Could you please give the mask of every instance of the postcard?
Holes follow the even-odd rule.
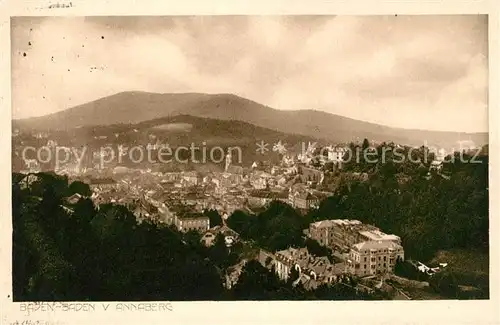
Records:
[[[181,4],[64,1],[60,2],[34,1],[17,3],[1,4],[8,9],[2,16],[2,65],[9,71],[2,79],[2,193],[2,299],[2,324],[179,323],[266,323],[498,324],[498,229],[495,178],[498,174],[498,108],[498,19],[489,3],[478,1],[419,4],[399,3],[298,3],[188,2]]]

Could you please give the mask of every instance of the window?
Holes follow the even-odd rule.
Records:
[[[375,265],[371,265],[371,269],[375,269]]]
[[[367,262],[367,257],[364,257],[364,262]]]
[[[382,260],[381,259],[380,255],[378,258],[378,261]]]
[[[386,267],[386,263],[383,264],[384,268]]]
[[[386,256],[385,257],[384,255],[383,260],[386,261]]]

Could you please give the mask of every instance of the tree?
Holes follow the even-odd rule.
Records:
[[[288,278],[288,282],[291,284],[293,284],[298,278],[299,280],[300,275],[299,271],[294,267],[293,266],[290,270],[290,273]]]
[[[242,211],[238,210],[237,210],[233,212],[233,214],[228,218],[227,222],[228,226],[236,231],[245,237],[250,237],[251,229],[253,222],[253,218]]]
[[[219,233],[216,237],[213,245],[208,248],[208,255],[211,261],[220,268],[225,270],[226,268],[230,266],[228,259],[229,254],[229,250],[225,243],[225,236]]]
[[[329,161],[325,163],[322,169],[325,172],[333,172],[334,170],[334,163],[331,161]]]
[[[232,290],[232,298],[238,300],[287,300],[300,298],[297,291],[292,288],[291,284],[279,280],[275,273],[265,268],[258,262],[254,260],[250,260],[243,268],[237,283]]]
[[[368,139],[366,138],[363,140],[362,147],[363,152],[370,147],[370,143]]]
[[[223,225],[223,222],[221,217],[217,210],[213,210],[212,209],[204,211],[204,214],[209,217],[210,223],[210,227],[214,227],[216,226]]]
[[[325,256],[329,257],[331,254],[330,250],[326,247],[325,246],[321,246],[316,240],[313,240],[309,238],[308,237],[305,241],[305,245],[308,250],[311,254],[319,257],[324,256]]]

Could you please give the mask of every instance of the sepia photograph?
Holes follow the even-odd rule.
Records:
[[[11,102],[12,302],[131,302],[122,308],[135,309],[141,301],[281,301],[490,300],[489,139],[489,71],[488,14],[438,15],[387,14],[383,15],[229,15],[153,16],[19,16],[10,18]]]

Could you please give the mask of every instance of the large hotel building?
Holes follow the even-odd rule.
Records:
[[[342,253],[346,256],[346,261],[349,272],[361,276],[389,272],[393,272],[395,264],[398,259],[404,259],[404,251],[399,237],[391,234],[386,234],[376,227],[372,225],[364,224],[357,220],[325,220],[310,224],[307,234],[310,238],[316,240],[322,245],[330,248],[334,251]]]

